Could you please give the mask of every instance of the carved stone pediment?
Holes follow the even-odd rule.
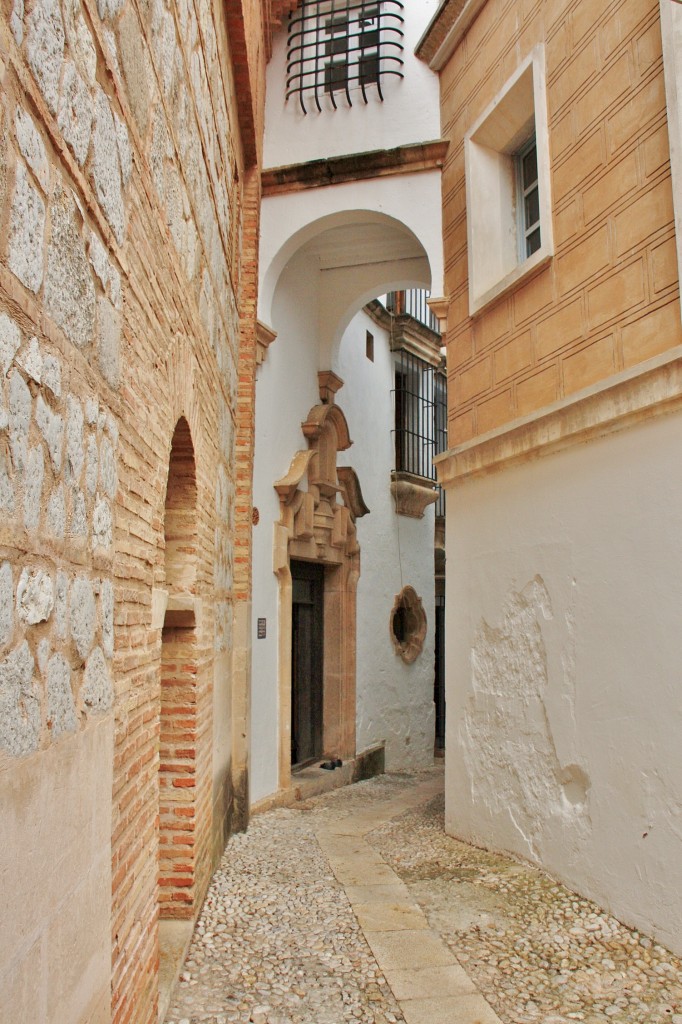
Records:
[[[345,556],[354,555],[358,550],[355,520],[370,512],[363,500],[357,475],[351,467],[337,468],[338,452],[347,450],[352,444],[345,415],[333,399],[343,382],[331,372],[319,373],[320,392],[325,400],[311,409],[302,425],[302,431],[308,442],[308,449],[296,452],[286,475],[274,484],[280,499],[280,525],[286,527],[290,543],[296,544],[296,556],[336,563]]]
[[[355,471],[350,466],[337,467],[337,473],[343,496],[345,505],[349,510],[353,521],[364,516],[370,512],[364,501],[358,477]]]

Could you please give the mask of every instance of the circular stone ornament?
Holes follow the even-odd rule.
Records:
[[[427,629],[427,621],[421,600],[413,587],[408,585],[404,587],[395,599],[390,618],[390,635],[396,651],[407,665],[413,663],[422,652]]]

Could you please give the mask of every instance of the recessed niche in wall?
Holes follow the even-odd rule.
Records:
[[[412,664],[422,651],[427,630],[427,621],[422,602],[413,587],[406,585],[396,597],[391,613],[390,622],[390,632],[395,649],[405,663]]]

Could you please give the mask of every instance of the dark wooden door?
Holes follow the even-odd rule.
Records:
[[[324,625],[324,567],[314,563],[291,561],[292,583],[292,710],[291,733],[291,761],[294,766],[305,764],[321,757],[323,753],[323,647]]]
[[[435,749],[441,751],[445,749],[445,719],[446,715],[445,694],[445,598],[437,596],[435,614],[435,680],[434,691],[435,713]]]

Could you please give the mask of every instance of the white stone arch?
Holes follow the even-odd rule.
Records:
[[[427,287],[435,297],[443,296],[444,276],[441,224],[441,191],[440,172],[435,170],[403,174],[304,190],[264,198],[261,226],[259,305],[259,319],[272,327],[272,303],[281,274],[293,258],[305,247],[310,247],[325,234],[340,229],[355,231],[359,240],[365,230],[385,231],[385,242],[382,258],[377,259],[377,283],[363,289],[367,301],[386,289],[382,283],[404,280],[412,287]],[[399,264],[392,256],[396,239],[407,245],[412,242],[415,265],[400,273]],[[379,268],[380,263],[394,264],[393,270]]]

